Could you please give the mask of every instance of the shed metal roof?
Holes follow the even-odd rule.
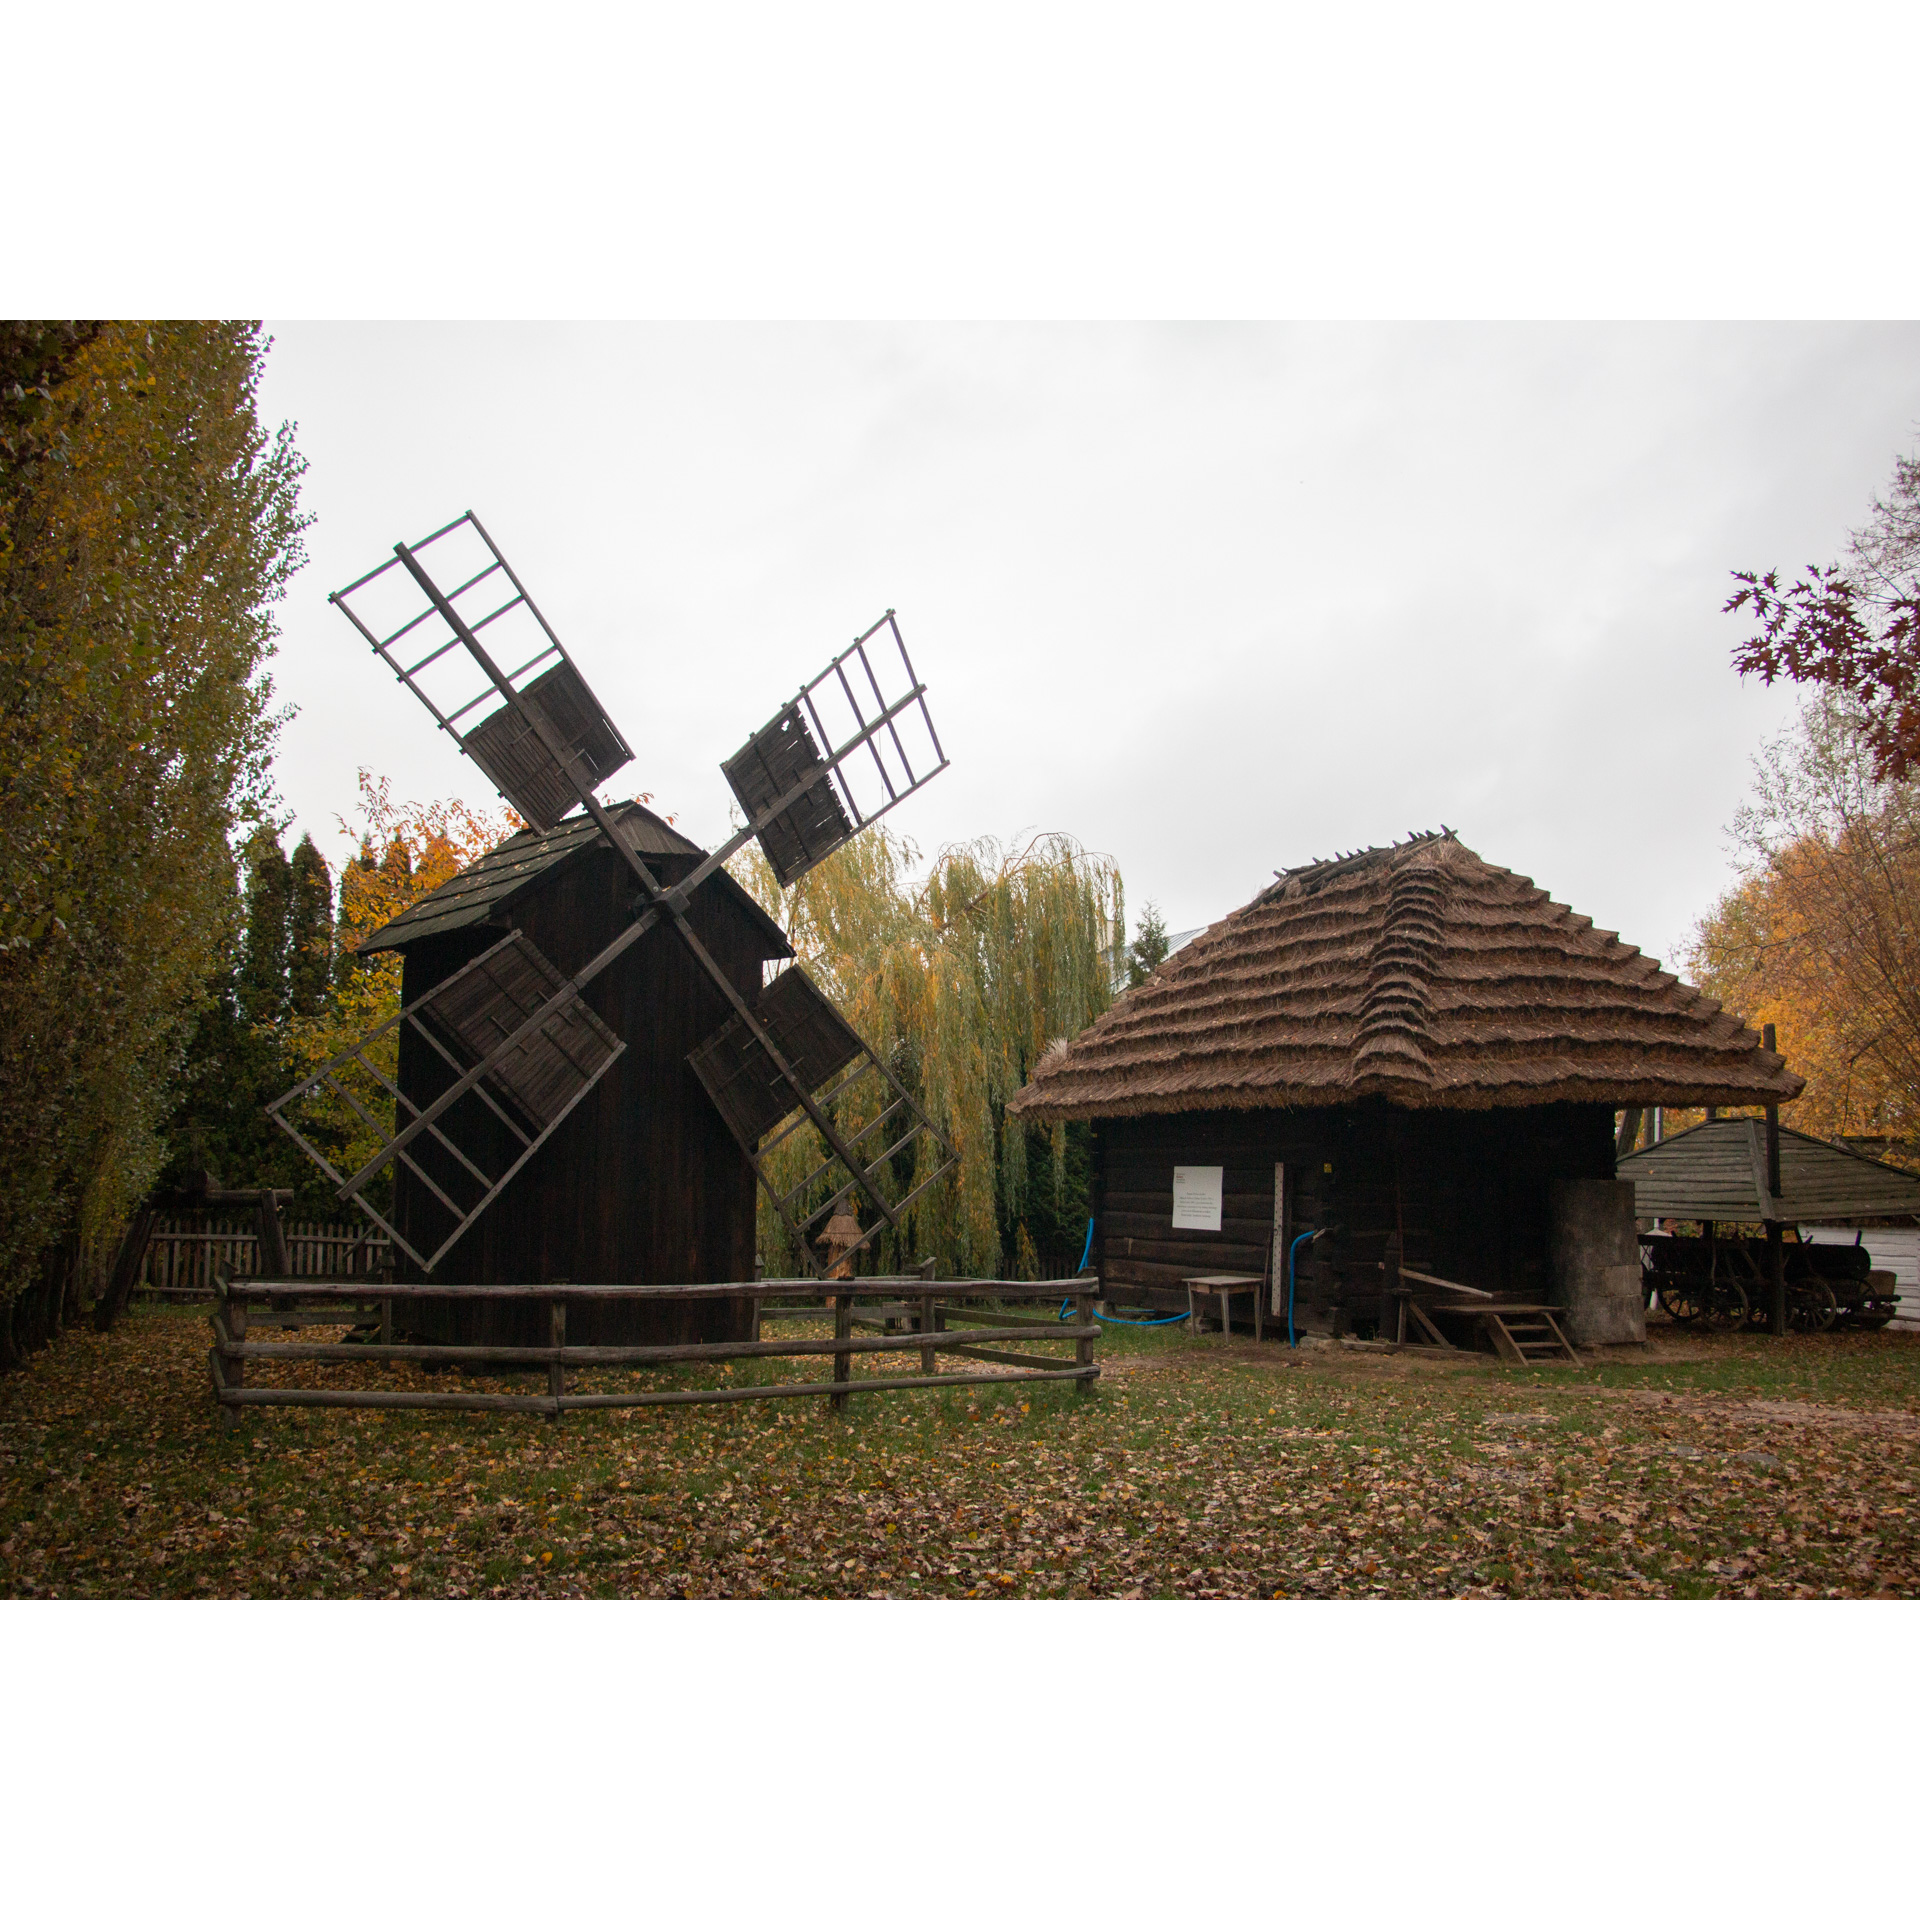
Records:
[[[571,859],[601,844],[598,826],[585,814],[566,819],[545,833],[524,829],[475,861],[381,928],[359,950],[368,953],[403,949],[413,942],[488,922],[518,894]],[[644,859],[674,856],[702,857],[705,851],[636,801],[607,809],[616,831]],[[779,927],[724,868],[713,880],[731,890],[771,934],[783,957],[791,952]]]
[[[1711,1120],[1618,1160],[1617,1177],[1635,1182],[1635,1211],[1639,1216],[1738,1223],[1843,1221],[1920,1214],[1920,1176],[1784,1126],[1780,1128],[1781,1196],[1769,1196],[1764,1123],[1752,1117]]]

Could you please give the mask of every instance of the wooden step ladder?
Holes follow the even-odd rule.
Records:
[[[1558,1322],[1557,1310],[1549,1307],[1494,1307],[1477,1317],[1485,1327],[1496,1353],[1511,1364],[1535,1364],[1565,1360],[1578,1365],[1578,1357]]]
[[[1578,1357],[1559,1322],[1559,1309],[1545,1305],[1496,1301],[1484,1292],[1413,1269],[1402,1268],[1396,1278],[1401,1282],[1394,1293],[1401,1306],[1397,1339],[1403,1345],[1409,1332],[1419,1341],[1448,1350],[1457,1347],[1438,1327],[1435,1316],[1464,1318],[1485,1332],[1495,1354],[1509,1364],[1524,1365],[1563,1361],[1578,1365]],[[1417,1297],[1407,1281],[1421,1282],[1444,1291],[1444,1297]]]

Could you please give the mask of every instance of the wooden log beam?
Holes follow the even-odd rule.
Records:
[[[1069,1369],[1088,1364],[1075,1358],[1040,1355],[1031,1356],[1009,1351],[969,1345],[948,1349],[954,1357],[980,1361],[988,1364],[1004,1366],[1023,1366],[1050,1371]]]
[[[843,1384],[828,1380],[702,1391],[619,1394],[571,1394],[564,1397],[558,1410],[606,1409],[660,1405],[707,1404],[928,1387],[968,1389],[997,1384],[1066,1382],[1080,1377],[1078,1368],[1056,1372],[1007,1371],[984,1374],[900,1374],[855,1379]],[[287,1405],[356,1407],[407,1410],[453,1409],[458,1410],[548,1412],[554,1404],[549,1394],[414,1393],[290,1388],[217,1388],[224,1407]]]
[[[858,1299],[917,1298],[1059,1299],[1097,1294],[1100,1282],[1094,1275],[1059,1281],[1019,1282],[961,1278],[928,1281],[915,1274],[834,1281],[789,1280],[675,1285],[576,1285],[564,1283],[483,1286],[339,1281],[271,1281],[229,1278],[228,1287],[236,1296],[263,1302],[278,1298],[377,1300],[451,1299],[474,1301],[521,1300],[609,1300],[639,1303],[662,1300],[783,1299],[828,1301],[842,1294]]]
[[[874,1354],[955,1348],[980,1338],[981,1329],[965,1327],[937,1332],[751,1342],[688,1343],[650,1346],[396,1346],[389,1348],[333,1342],[253,1342],[221,1345],[222,1358],[333,1362],[466,1362],[579,1368],[725,1361],[745,1358]],[[1017,1341],[1090,1341],[1099,1337],[1098,1325],[1087,1333],[1071,1322],[1038,1328],[991,1329]]]

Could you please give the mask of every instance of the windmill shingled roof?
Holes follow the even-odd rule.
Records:
[[[545,834],[526,828],[475,861],[381,928],[359,950],[366,953],[400,949],[417,940],[485,923],[519,892],[570,858],[599,842],[599,829],[589,814],[567,818]],[[674,855],[703,856],[705,851],[637,801],[632,801],[606,809],[618,833],[645,859]],[[791,952],[778,927],[724,869],[714,879],[733,890],[770,929],[783,954]]]
[[[1489,865],[1445,830],[1280,873],[1253,901],[1197,936],[1069,1044],[1048,1051],[1009,1108],[1035,1120],[1086,1119],[1213,1109],[1335,1105],[1374,1095],[1404,1107],[1498,1107],[1574,1101],[1624,1106],[1746,1105],[1794,1097],[1804,1085],[1744,1022],[1519,875]]]

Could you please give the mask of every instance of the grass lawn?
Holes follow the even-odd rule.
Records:
[[[1920,1581],[1920,1337],[1891,1333],[1769,1338],[1663,1335],[1631,1363],[1519,1370],[1344,1344],[1289,1351],[1280,1343],[1106,1327],[1097,1351],[1108,1374],[1090,1397],[1043,1386],[857,1396],[840,1419],[821,1400],[536,1416],[252,1409],[228,1432],[210,1397],[205,1310],[147,1306],[104,1338],[79,1329],[0,1384],[0,1593],[9,1596],[716,1596],[1911,1595]],[[329,1384],[448,1386],[404,1369],[329,1368]],[[647,1376],[659,1385],[741,1384],[777,1362]]]

